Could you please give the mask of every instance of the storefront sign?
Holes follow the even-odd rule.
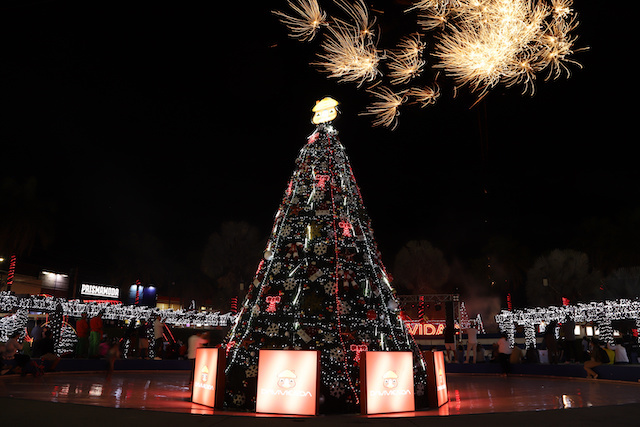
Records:
[[[260,350],[259,354],[256,407],[257,412],[281,414],[302,415],[317,415],[318,409],[319,369],[319,351],[285,350]]]
[[[193,374],[192,395],[192,402],[212,407],[222,407],[224,391],[225,352],[218,348],[198,348],[196,351],[195,365]]]
[[[87,296],[107,298],[119,298],[119,288],[110,286],[103,285],[89,284],[81,284],[80,295],[83,296]]]
[[[411,352],[386,352],[382,351],[372,352],[362,352],[361,359],[361,412],[365,414],[372,414],[415,411],[413,370],[413,356]]]

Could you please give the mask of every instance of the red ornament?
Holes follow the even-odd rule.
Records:
[[[324,189],[325,187],[326,182],[330,179],[330,176],[325,174],[318,174],[320,175],[316,175],[315,178],[320,189]]]
[[[374,320],[377,318],[377,314],[375,310],[371,309],[369,310],[368,310],[366,315],[368,320]]]
[[[266,302],[270,305],[266,308],[266,311],[272,313],[276,311],[276,305],[281,301],[281,297],[279,295],[275,296],[268,296],[265,298]]]
[[[346,221],[342,221],[338,224],[343,230],[343,236],[346,237],[350,237],[352,236],[351,229],[352,231],[352,227],[351,223],[345,220]]]
[[[354,344],[350,344],[350,350],[356,352],[356,355],[354,359],[355,362],[359,362],[360,358],[360,353],[368,350],[368,348],[367,344],[358,345]]]

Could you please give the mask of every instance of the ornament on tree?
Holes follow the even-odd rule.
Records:
[[[278,296],[266,296],[265,301],[269,304],[267,308],[266,307],[266,312],[273,313],[276,311],[276,306],[281,300],[281,296],[277,295]]]
[[[351,344],[350,349],[352,351],[356,353],[354,360],[358,364],[360,360],[361,353],[368,350],[368,346],[365,344],[359,345],[355,344]]]
[[[413,351],[415,384],[426,383],[425,365],[421,352],[399,317],[398,304],[374,237],[372,227],[346,153],[331,122],[337,115],[337,101],[325,97],[313,109],[316,128],[300,151],[295,170],[288,181],[266,247],[270,254],[263,257],[236,322],[226,340],[237,343],[229,347],[226,370],[227,406],[239,406],[238,395],[247,397],[241,406],[252,410],[256,393],[255,385],[246,384],[247,370],[257,364],[261,348],[320,350],[320,392],[324,397],[322,412],[357,412],[360,398],[359,363],[361,351]]]

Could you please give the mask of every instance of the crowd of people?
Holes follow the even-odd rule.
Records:
[[[500,364],[502,375],[508,375],[511,371],[511,365],[517,363],[582,364],[588,378],[597,379],[598,375],[593,369],[599,365],[608,364],[622,364],[630,362],[629,353],[621,338],[616,339],[615,343],[605,343],[595,337],[591,338],[585,336],[578,340],[575,335],[575,322],[566,319],[560,327],[555,321],[546,326],[541,342],[534,348],[524,350],[518,346],[511,346],[508,337],[504,332],[497,341],[492,344],[490,352],[485,353],[485,349],[477,341],[477,329],[472,326],[465,330],[467,337],[466,351],[461,341],[456,347],[446,344],[445,336],[445,360],[450,363],[460,363],[494,362]],[[560,338],[556,335],[559,331]]]
[[[560,327],[555,323],[548,324],[540,344],[535,348],[524,350],[517,346],[512,347],[505,333],[492,345],[489,355],[485,354],[485,348],[478,343],[476,326],[472,324],[464,330],[467,337],[466,352],[462,342],[454,345],[453,331],[445,330],[445,358],[448,363],[473,363],[489,361],[499,363],[504,375],[509,375],[513,363],[581,363],[589,378],[599,378],[594,368],[600,365],[610,363],[629,363],[628,351],[618,338],[616,344],[605,344],[594,338],[583,337],[580,341],[574,334],[575,323],[566,319]],[[89,318],[86,312],[74,321],[77,340],[75,351],[63,357],[107,359],[109,372],[113,371],[115,360],[120,358],[195,359],[196,349],[211,344],[208,332],[194,332],[185,342],[181,340],[166,340],[163,319],[157,317],[150,321],[131,319],[123,332],[118,333],[119,328],[112,328],[112,336],[107,336],[101,313]],[[61,359],[56,350],[51,327],[41,319],[36,319],[31,329],[14,331],[6,343],[0,343],[0,374],[15,373],[41,375],[47,370],[55,370]],[[560,331],[560,341],[556,336]]]
[[[90,318],[85,312],[75,320],[74,328],[78,337],[74,351],[61,356],[68,358],[106,359],[108,375],[113,371],[115,361],[120,358],[163,359],[194,359],[196,348],[209,345],[209,335],[205,332],[195,332],[187,340],[166,339],[164,319],[157,317],[150,321],[131,319],[125,328],[113,327],[109,328],[110,336],[106,331],[101,312]],[[55,371],[61,359],[55,349],[55,344],[50,326],[41,317],[27,323],[32,326],[14,331],[6,343],[0,342],[0,375],[15,373],[23,375],[30,374],[38,376],[47,371]]]

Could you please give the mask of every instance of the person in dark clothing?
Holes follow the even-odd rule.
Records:
[[[563,338],[563,348],[565,357],[565,361],[573,363],[577,360],[579,360],[577,343],[575,335],[575,323],[572,319],[567,316],[562,324]]]
[[[558,353],[558,348],[556,336],[557,321],[552,321],[546,328],[544,334],[544,341],[547,348],[549,360],[550,364],[557,364],[559,360]]]
[[[447,325],[444,330],[445,354],[445,360],[450,363],[456,362],[456,354],[455,337],[455,333],[454,328]]]
[[[41,339],[36,348],[34,348],[34,357],[40,357],[41,360],[46,361],[50,363],[49,370],[51,371],[55,370],[56,367],[60,361],[60,357],[56,354],[54,349],[55,345],[52,336],[51,330],[47,329],[44,333],[44,337]]]
[[[508,335],[506,333],[502,333],[500,338],[497,343],[497,347],[498,351],[497,358],[502,370],[502,375],[505,376],[509,374],[511,369],[510,362],[510,358],[512,351],[511,345],[508,339]]]

